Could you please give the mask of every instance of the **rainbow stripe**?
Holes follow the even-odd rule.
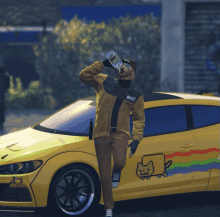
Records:
[[[178,156],[189,156],[193,154],[206,154],[210,152],[218,152],[220,151],[219,147],[218,149],[216,148],[210,148],[206,150],[192,150],[188,152],[182,153],[183,152],[178,152],[168,155],[165,156],[166,160],[168,158],[172,158]]]
[[[198,171],[202,172],[207,171],[211,169],[220,169],[220,160],[217,160],[216,158],[213,158],[203,161],[196,160],[189,163],[175,163],[170,166],[166,171],[168,174],[168,176],[174,176],[172,175],[183,173],[181,174],[186,174]],[[193,154],[206,154],[212,152],[216,152],[216,154],[219,153],[219,149],[215,148],[210,148],[206,150],[192,150],[188,152],[183,153],[181,152],[177,152],[169,155],[165,155],[166,162],[175,157],[183,156],[182,157],[190,156]]]

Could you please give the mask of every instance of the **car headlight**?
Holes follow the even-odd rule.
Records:
[[[39,168],[42,165],[43,161],[39,160],[33,160],[35,161],[30,161],[22,162],[11,164],[0,166],[0,174],[23,174],[32,172]]]

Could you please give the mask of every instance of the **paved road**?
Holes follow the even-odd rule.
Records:
[[[198,193],[193,193],[176,195],[164,196],[125,201],[115,202],[115,207],[116,217],[220,217],[220,193],[216,192],[200,192]],[[31,126],[36,123],[42,120],[54,112],[56,111],[54,110],[50,112],[43,110],[26,110],[18,112],[12,111],[6,111],[6,121],[4,125],[4,131],[0,131],[0,135],[3,135],[7,133]],[[28,217],[49,217],[54,216],[49,213],[42,211],[39,213],[17,213],[1,211],[0,213],[0,217],[21,217],[19,216]],[[102,217],[105,213],[104,206],[100,204],[96,214],[95,213],[94,217]]]
[[[115,209],[116,217],[218,217],[220,216],[219,193],[206,192],[202,193],[196,193],[164,196],[124,201],[119,202],[115,202]],[[0,212],[0,217],[52,217],[53,215],[41,211],[40,213],[18,213],[4,212]],[[99,205],[97,212],[93,217],[102,217],[105,213],[103,205]]]

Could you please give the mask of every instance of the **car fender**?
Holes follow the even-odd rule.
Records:
[[[220,159],[220,153],[217,158],[215,160],[212,165],[212,167],[210,171],[210,175],[207,189],[205,190],[208,191],[220,191],[220,187],[219,182],[220,184],[220,179],[219,175],[220,173],[219,169]]]
[[[58,154],[54,156],[47,160],[39,171],[37,175],[33,181],[32,181],[31,185],[33,192],[36,201],[37,207],[46,207],[48,198],[49,189],[51,182],[52,179],[57,171],[61,168],[67,165],[74,163],[83,163],[89,165],[94,168],[98,175],[99,177],[98,165],[96,156],[93,155],[89,153],[77,151],[73,152],[66,152]]]

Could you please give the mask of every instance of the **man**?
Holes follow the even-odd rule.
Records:
[[[127,147],[132,147],[129,154],[129,157],[133,156],[139,143],[142,139],[145,125],[144,104],[144,95],[132,86],[131,81],[133,80],[136,69],[136,63],[130,59],[122,59],[123,65],[119,72],[119,79],[114,79],[107,75],[99,73],[106,67],[113,68],[108,59],[101,61],[97,61],[90,66],[82,70],[79,75],[81,81],[87,84],[94,86],[96,94],[96,117],[94,126],[93,135],[98,163],[103,196],[104,204],[106,212],[106,217],[112,217],[113,213],[114,205],[112,191],[112,187],[115,188],[119,185],[121,170],[125,167],[126,161]],[[132,133],[132,141],[129,146],[128,145],[128,140],[131,139],[130,134],[130,115],[132,111],[133,128]],[[113,171],[111,177],[111,154],[113,151]]]

